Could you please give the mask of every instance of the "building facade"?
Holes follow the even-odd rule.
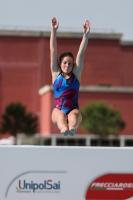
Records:
[[[57,128],[51,123],[51,114],[53,106],[53,93],[51,84],[52,82],[50,68],[50,47],[49,49],[50,32],[44,32],[12,31],[0,31],[0,117],[2,114],[6,106],[12,102],[20,102],[26,106],[27,110],[38,115],[40,127],[39,131],[43,134],[53,134],[59,132]],[[87,103],[91,101],[96,101],[105,100],[108,104],[113,106],[121,111],[123,120],[125,120],[127,127],[119,134],[129,135],[133,134],[132,118],[133,112],[133,56],[133,42],[127,42],[121,41],[122,35],[114,33],[90,33],[90,36],[87,48],[85,53],[83,73],[82,72],[81,87],[79,97],[79,104],[81,108]],[[58,32],[57,37],[58,51],[58,55],[65,51],[71,51],[76,56],[82,37],[82,33],[76,33]],[[77,133],[84,134],[84,132],[80,126]]]

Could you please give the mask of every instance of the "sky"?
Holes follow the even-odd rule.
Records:
[[[87,18],[91,23],[91,32],[108,32],[123,33],[122,40],[127,41],[133,41],[133,0],[0,0],[0,29],[9,29],[22,30],[20,29],[29,30],[50,30],[51,17],[56,17],[59,23],[59,29],[60,31],[64,30],[71,31],[77,30],[78,31],[82,30],[82,25]]]

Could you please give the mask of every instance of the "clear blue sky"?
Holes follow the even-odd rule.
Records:
[[[60,28],[65,27],[71,29],[81,28],[83,23],[87,19],[89,19],[91,23],[91,30],[95,31],[110,31],[114,30],[117,33],[123,33],[123,40],[129,40],[133,41],[133,0],[0,0],[0,28],[16,27],[17,30],[19,27],[23,27],[28,30],[31,27],[36,27],[36,29],[40,29],[44,27],[50,27],[50,22],[52,17],[55,16],[60,24]]]

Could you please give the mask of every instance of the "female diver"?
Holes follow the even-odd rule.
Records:
[[[78,126],[82,120],[81,112],[80,112],[78,104],[78,96],[81,79],[81,75],[83,67],[84,52],[85,52],[88,42],[89,35],[90,29],[90,23],[87,19],[83,25],[83,35],[81,43],[77,54],[76,61],[74,61],[74,57],[72,53],[70,52],[65,52],[60,55],[59,60],[58,59],[57,52],[56,33],[59,26],[59,22],[56,21],[58,20],[54,17],[51,21],[51,26],[50,47],[51,69],[53,86],[55,102],[55,105],[52,114],[52,122],[57,125],[61,133],[65,136],[69,135],[74,136],[77,130]]]

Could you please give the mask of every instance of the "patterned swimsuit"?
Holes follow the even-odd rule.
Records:
[[[78,103],[78,97],[80,84],[75,75],[72,73],[70,78],[66,79],[60,73],[59,75],[56,79],[53,85],[53,86],[54,93],[55,103],[54,107],[60,110],[66,114],[69,114],[70,111],[76,108],[80,109],[79,108]]]

